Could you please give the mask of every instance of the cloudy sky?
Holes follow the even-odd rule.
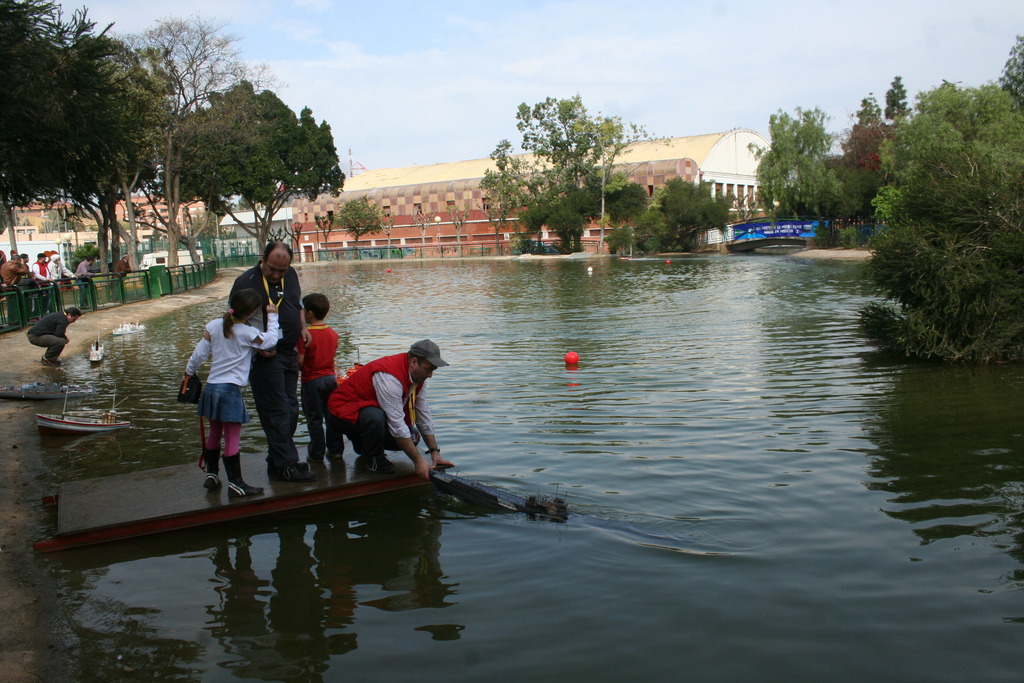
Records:
[[[225,24],[245,59],[268,65],[279,83],[277,94],[296,111],[305,106],[331,125],[345,171],[350,159],[371,169],[487,157],[502,138],[519,144],[514,115],[519,104],[580,95],[588,110],[643,125],[652,136],[686,136],[746,127],[767,135],[768,117],[777,110],[820,107],[831,116],[830,126],[836,133],[848,128],[862,98],[873,92],[881,103],[894,76],[901,75],[910,96],[948,81],[974,86],[998,79],[1018,33],[1024,33],[1024,3],[1019,0],[757,1],[738,0],[556,1],[422,0],[215,0],[163,3],[133,0],[84,0],[90,16],[101,27],[113,22],[114,33],[140,33],[162,17],[198,15]],[[83,6],[64,2],[66,12]]]

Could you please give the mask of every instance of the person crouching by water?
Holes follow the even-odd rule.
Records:
[[[68,326],[78,320],[82,315],[81,310],[75,307],[70,307],[62,312],[55,312],[44,315],[27,331],[28,340],[32,344],[47,349],[40,361],[47,366],[56,367],[62,365],[59,357],[69,341],[66,331]]]
[[[227,476],[229,498],[257,495],[263,493],[263,488],[248,485],[242,478],[239,453],[241,425],[250,421],[240,389],[248,383],[252,357],[256,350],[271,350],[279,341],[279,326],[277,308],[273,303],[267,305],[267,330],[263,332],[243,323],[260,308],[263,299],[255,289],[244,289],[233,292],[229,300],[229,309],[225,315],[208,323],[187,364],[185,372],[186,378],[194,375],[212,352],[211,368],[197,408],[197,414],[210,420],[210,430],[203,448],[206,475],[203,485],[209,492],[220,488],[219,469],[221,436],[224,441],[224,466]]]
[[[437,466],[452,467],[452,463],[443,459],[436,440],[429,406],[425,397],[425,382],[437,368],[449,365],[441,358],[438,344],[426,339],[414,343],[408,351],[369,362],[337,387],[328,400],[328,419],[333,421],[337,429],[349,437],[367,470],[387,474],[395,473],[395,466],[385,457],[385,450],[401,450],[410,458],[420,478],[429,479],[429,470]],[[421,434],[432,461],[429,465],[417,449]]]

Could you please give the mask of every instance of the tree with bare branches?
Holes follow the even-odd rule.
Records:
[[[447,212],[452,222],[457,240],[458,255],[462,255],[461,235],[465,225],[469,218],[472,209],[467,205],[460,209],[456,208],[455,204],[453,203],[448,205]]]
[[[168,18],[161,20],[151,29],[131,39],[150,74],[162,83],[164,92],[160,142],[153,151],[152,162],[156,179],[148,188],[147,196],[152,207],[162,203],[167,207],[166,216],[155,210],[160,230],[166,233],[169,242],[168,265],[177,265],[177,246],[184,241],[181,222],[182,208],[193,197],[183,195],[183,176],[193,160],[205,117],[200,115],[210,104],[211,98],[227,92],[244,80],[262,87],[267,69],[262,66],[252,67],[244,60],[235,45],[237,37],[223,32],[224,24],[211,22],[196,15],[186,19]]]

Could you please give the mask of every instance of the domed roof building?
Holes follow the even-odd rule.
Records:
[[[312,260],[314,252],[352,247],[443,247],[479,248],[481,253],[491,253],[515,233],[515,223],[495,229],[488,220],[485,210],[486,194],[480,187],[486,171],[497,169],[493,160],[487,158],[419,166],[369,170],[345,179],[345,190],[337,197],[323,195],[312,201],[298,199],[293,204],[293,226],[302,260]],[[757,132],[745,129],[735,129],[720,133],[634,142],[623,150],[616,159],[615,170],[624,172],[631,181],[647,188],[648,196],[672,178],[713,183],[714,193],[732,195],[737,208],[752,205],[757,195],[757,161],[752,148],[768,148],[769,142]],[[331,216],[345,203],[365,196],[380,208],[388,224],[385,232],[368,235],[355,244],[353,236],[336,228],[329,232],[317,227],[317,217]],[[593,228],[584,233],[584,244],[592,251],[598,250],[599,229]]]

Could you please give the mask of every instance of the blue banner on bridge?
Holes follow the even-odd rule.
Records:
[[[733,240],[752,239],[765,239],[785,237],[796,238],[813,238],[818,224],[818,220],[802,220],[796,219],[778,220],[773,223],[769,220],[765,219],[736,224],[732,226]]]

